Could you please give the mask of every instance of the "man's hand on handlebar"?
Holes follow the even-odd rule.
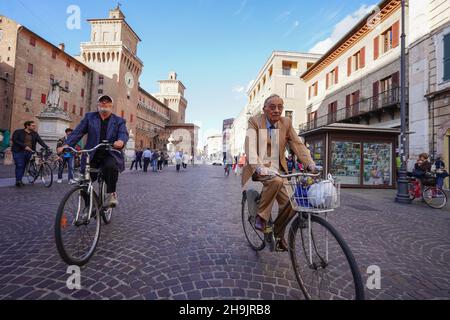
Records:
[[[124,146],[124,142],[120,140],[119,140],[115,142],[114,141],[113,148],[117,150],[122,150]]]
[[[56,151],[58,155],[62,154],[65,148],[70,147],[67,145],[63,145],[65,146],[59,147],[57,148]]]

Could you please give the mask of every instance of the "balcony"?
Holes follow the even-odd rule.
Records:
[[[395,112],[395,110],[399,109],[400,103],[400,88],[395,88],[382,92],[375,96],[363,99],[352,105],[339,109],[335,112],[317,118],[306,123],[301,124],[299,128],[300,132],[305,132],[334,123],[359,123],[361,120],[369,118],[376,115],[381,116],[382,113],[388,111]],[[406,101],[408,101],[408,88],[406,88]]]

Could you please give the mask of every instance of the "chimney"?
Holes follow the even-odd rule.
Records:
[[[65,51],[65,44],[64,43],[60,43],[58,47],[59,47],[60,50]]]

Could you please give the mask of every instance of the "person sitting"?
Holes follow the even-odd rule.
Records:
[[[418,159],[415,164],[412,176],[418,179],[418,180],[422,180],[425,176],[425,174],[431,172],[431,163],[429,162],[429,158],[428,154],[424,153],[420,154]]]

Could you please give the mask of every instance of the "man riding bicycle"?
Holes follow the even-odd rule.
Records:
[[[94,112],[88,113],[66,141],[66,145],[57,149],[58,154],[63,152],[65,147],[69,146],[74,147],[86,133],[87,137],[86,149],[92,149],[103,141],[107,141],[112,144],[113,148],[122,151],[129,138],[125,120],[122,118],[112,113],[113,107],[113,100],[109,95],[104,95],[98,98],[98,112]],[[91,153],[91,160],[90,164],[92,168],[102,169],[103,178],[107,186],[107,200],[105,205],[109,207],[116,207],[118,204],[116,189],[119,173],[125,170],[124,158],[122,153],[113,152],[103,149],[99,149]]]
[[[255,223],[255,229],[264,232],[271,215],[272,208],[275,200],[277,201],[280,211],[274,225],[274,233],[277,240],[276,247],[277,251],[287,251],[288,247],[284,238],[285,228],[282,227],[295,212],[290,205],[289,197],[284,187],[284,180],[279,177],[271,177],[271,168],[287,172],[289,171],[286,163],[285,152],[286,146],[288,146],[309,171],[316,172],[316,167],[309,151],[301,141],[294,129],[290,119],[282,116],[284,108],[284,102],[282,98],[277,95],[272,95],[265,100],[263,111],[264,114],[255,116],[249,119],[247,136],[245,144],[246,154],[248,155],[246,165],[243,170],[242,183],[243,187],[251,178],[255,181],[259,181],[263,183],[263,187],[257,215]],[[266,154],[271,160],[266,162]]]

